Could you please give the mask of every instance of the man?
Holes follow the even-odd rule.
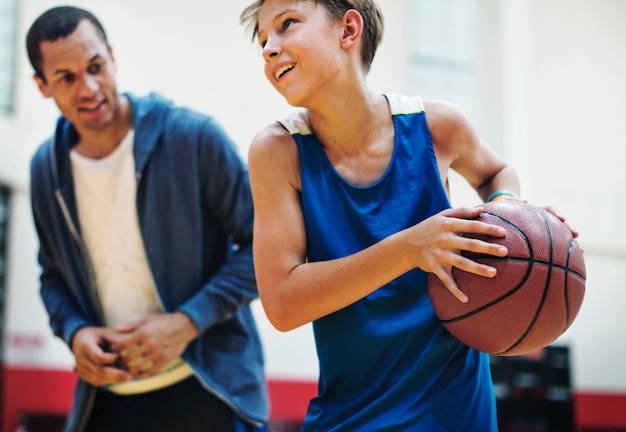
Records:
[[[75,357],[78,380],[73,406],[65,429],[69,431],[253,431],[264,427],[268,411],[261,344],[248,303],[257,297],[251,250],[253,210],[246,169],[225,132],[212,118],[174,105],[156,93],[145,97],[117,93],[116,63],[102,25],[90,12],[74,7],[59,7],[48,10],[35,20],[27,35],[28,56],[35,71],[34,79],[43,96],[54,99],[61,113],[54,135],[41,146],[31,160],[31,189],[33,212],[40,243],[41,293],[54,333],[66,341]]]

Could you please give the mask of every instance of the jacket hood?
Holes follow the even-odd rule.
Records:
[[[168,110],[172,105],[172,101],[156,93],[151,93],[143,97],[137,97],[131,93],[123,93],[121,97],[127,97],[131,105],[131,114],[133,118],[133,126],[135,133],[134,154],[137,174],[142,172],[152,151],[157,143],[164,130],[166,117]],[[53,172],[53,180],[55,188],[63,190],[72,183],[69,155],[72,148],[77,144],[80,137],[73,125],[63,117],[59,117],[52,143],[53,151],[50,151],[50,162]]]
[[[156,93],[151,93],[143,98],[138,98],[129,93],[124,93],[131,103],[133,119],[133,126],[135,130],[135,141],[134,150],[136,169],[137,174],[142,172],[151,153],[163,132],[166,123],[165,119],[169,109],[173,105],[170,100]]]

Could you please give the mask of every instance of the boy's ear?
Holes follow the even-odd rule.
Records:
[[[358,11],[351,9],[344,14],[342,21],[343,27],[343,33],[341,43],[342,48],[349,48],[356,44],[360,39],[363,32],[363,27],[364,23],[361,15]]]

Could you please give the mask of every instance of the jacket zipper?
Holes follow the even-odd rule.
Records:
[[[153,272],[150,263],[147,252],[145,242],[143,238],[143,233],[141,229],[141,221],[139,213],[139,207],[137,199],[138,199],[139,186],[142,176],[141,171],[135,171],[135,178],[136,181],[135,186],[135,208],[138,222],[139,226],[139,232],[141,240],[141,244],[143,248],[146,260],[152,281],[153,290],[156,298],[163,313],[167,313],[170,312],[166,309],[159,292],[156,283],[153,276]]]
[[[142,246],[143,247],[146,259],[152,280],[152,284],[154,291],[155,296],[163,313],[169,313],[169,310],[167,310],[161,297],[156,284],[156,281],[154,281],[153,273],[148,256],[146,249],[145,242],[143,238],[143,234],[141,231],[141,222],[139,214],[139,206],[137,200],[137,195],[139,191],[139,184],[141,180],[142,176],[141,171],[136,171],[135,174],[136,183],[135,186],[136,190],[135,203],[137,218],[140,226],[139,228]]]
[[[73,237],[78,244],[85,260],[86,266],[88,271],[90,294],[99,314],[100,321],[103,322],[103,312],[96,289],[95,274],[89,253],[85,244],[72,220],[68,209],[60,190],[55,190],[55,195],[58,201],[67,224]]]
[[[89,253],[84,242],[78,232],[70,216],[69,211],[61,193],[59,189],[55,190],[55,195],[62,211],[63,215],[73,237],[78,244],[85,260],[86,266],[88,271],[90,294],[100,316],[100,320],[102,321],[103,313],[97,293],[95,278],[95,274]],[[95,389],[90,389],[90,393],[86,411],[82,418],[77,431],[84,431],[94,405],[96,393]]]
[[[226,405],[230,407],[233,412],[237,414],[241,419],[245,419],[252,423],[256,428],[261,428],[264,424],[253,419],[244,414],[236,407],[226,398],[220,393],[214,390],[199,377],[196,375],[197,379],[206,390],[213,394],[216,398],[220,400]]]
[[[78,432],[82,432],[85,431],[86,427],[91,415],[95,401],[97,392],[96,388],[92,386],[89,390],[90,392],[85,413],[87,415],[83,415],[80,423],[78,428]]]

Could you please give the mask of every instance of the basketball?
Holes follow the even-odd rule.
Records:
[[[432,273],[428,275],[428,290],[436,314],[448,331],[459,340],[469,346],[483,352],[503,356],[521,355],[544,347],[554,341],[569,328],[580,310],[585,292],[586,272],[582,250],[572,235],[570,229],[556,217],[545,210],[517,200],[502,200],[483,204],[483,211],[477,220],[503,227],[506,231],[505,237],[467,236],[507,246],[508,254],[504,258],[480,254],[462,253],[467,257],[497,269],[497,276],[490,278],[476,275],[454,268],[453,274],[459,287],[469,298],[468,303],[463,303],[456,299],[439,279]]]

